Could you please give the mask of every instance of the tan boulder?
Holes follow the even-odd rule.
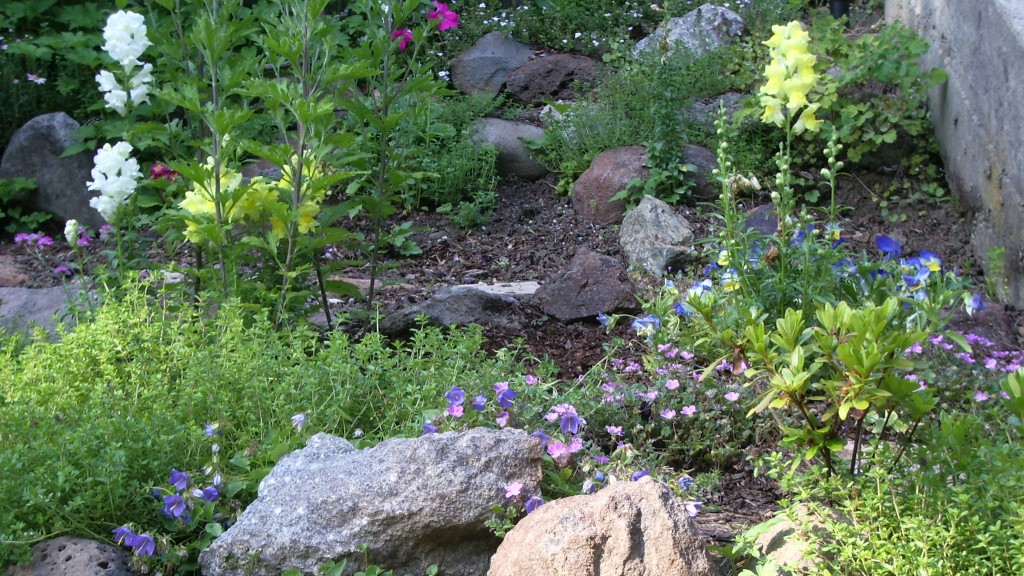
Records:
[[[646,477],[636,482],[617,482],[594,494],[571,497],[544,504],[526,517],[508,534],[491,560],[488,576],[709,576],[718,574],[704,541],[687,512],[682,501],[664,484]]]

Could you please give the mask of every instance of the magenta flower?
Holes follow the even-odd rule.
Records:
[[[151,166],[150,171],[151,179],[155,180],[160,179],[170,181],[174,181],[179,177],[179,173],[163,163],[156,162]]]
[[[399,44],[399,50],[403,51],[407,48],[408,44],[412,42],[413,38],[412,33],[410,29],[396,29],[392,34],[392,39],[400,39]]]
[[[434,1],[433,3],[436,9],[428,13],[428,19],[433,20],[441,20],[438,24],[438,31],[444,31],[456,28],[459,24],[459,18],[458,14],[451,10],[446,3]]]
[[[461,405],[451,404],[446,408],[446,413],[456,418],[461,418],[464,413],[464,407]]]

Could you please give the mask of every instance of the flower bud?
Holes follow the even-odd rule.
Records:
[[[832,175],[830,170],[826,168],[821,170],[821,176],[826,179],[831,179]]]
[[[66,225],[64,231],[64,235],[68,243],[72,246],[76,246],[79,236],[79,224],[76,219],[71,219],[66,222]]]

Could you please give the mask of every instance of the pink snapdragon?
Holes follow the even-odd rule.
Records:
[[[458,27],[459,23],[459,18],[458,14],[451,10],[446,3],[434,1],[433,3],[436,9],[428,13],[428,19],[433,20],[439,20],[438,27],[438,31],[444,31]]]

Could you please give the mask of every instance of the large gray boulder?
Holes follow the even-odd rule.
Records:
[[[478,576],[487,571],[488,561],[500,542],[484,524],[492,515],[491,506],[506,502],[504,486],[513,482],[523,483],[522,495],[538,495],[543,454],[538,440],[517,429],[494,430],[478,428],[461,433],[430,434],[413,439],[391,439],[364,450],[357,450],[345,440],[322,433],[311,438],[305,448],[284,456],[259,485],[258,497],[232,526],[199,556],[204,576],[276,576],[290,567],[314,574],[324,562],[348,560],[348,575],[365,563],[360,545],[368,545],[365,561],[394,570],[396,574],[421,574],[434,563],[445,576]]]
[[[679,271],[691,252],[694,235],[690,223],[670,206],[658,199],[646,194],[638,206],[624,218],[620,231],[620,244],[630,263],[643,268],[652,274],[660,276],[669,268]]]
[[[707,3],[681,17],[672,18],[658,26],[654,33],[640,40],[634,48],[633,52],[635,56],[650,51],[673,53],[678,42],[692,53],[698,55],[729,44],[744,33],[746,28],[744,20],[738,14],[726,8]]]
[[[647,160],[646,148],[639,146],[625,146],[611,149],[598,154],[592,161],[589,167],[574,183],[571,195],[573,207],[584,218],[598,224],[613,224],[621,222],[626,210],[625,200],[611,200],[618,192],[627,188],[634,179],[646,179],[649,175],[649,169],[645,167]]]
[[[464,326],[472,324],[506,326],[517,326],[521,315],[519,302],[511,296],[490,292],[467,286],[458,286],[440,289],[428,300],[400,310],[389,315],[382,320],[379,327],[381,333],[391,336],[401,335],[416,327],[418,319],[422,316],[431,324],[444,327],[453,326]]]
[[[12,567],[6,572],[7,576],[130,576],[136,573],[130,568],[130,556],[126,551],[112,545],[82,538],[64,536],[36,544],[32,549],[32,559],[28,565]]]
[[[535,181],[547,175],[549,171],[546,167],[535,159],[523,140],[537,140],[545,135],[543,128],[524,123],[494,118],[484,118],[474,122],[470,130],[470,140],[477,144],[489,144],[495,147],[497,151],[496,170],[500,176],[515,176],[528,181]]]
[[[15,287],[11,288],[0,288],[0,330],[27,332],[36,326],[44,328],[53,334],[58,320],[63,320],[73,324],[73,317],[60,318],[59,313],[66,308],[69,302],[68,291],[61,287],[40,288],[36,289]],[[72,287],[75,293],[79,292],[79,287]]]
[[[470,48],[452,61],[451,77],[454,87],[464,93],[483,93],[498,95],[510,73],[527,62],[532,55],[532,50],[510,36],[506,37],[501,32],[495,31],[486,35]]]
[[[53,214],[61,222],[74,218],[81,224],[96,230],[105,223],[99,213],[88,204],[91,196],[85,185],[91,178],[93,163],[92,153],[83,152],[64,158],[60,158],[66,148],[76,141],[72,136],[80,124],[62,111],[33,118],[14,133],[0,161],[0,178],[12,178],[19,177],[36,179],[37,191],[33,198],[33,208]]]
[[[544,504],[523,519],[508,533],[492,559],[488,576],[711,576],[719,574],[704,542],[681,501],[665,485],[645,476],[636,482],[617,482],[592,495],[575,496]]]
[[[571,99],[577,97],[580,91],[595,82],[599,64],[594,60],[585,56],[559,53],[540,57],[525,64],[510,73],[506,81],[506,88],[514,100],[526,103],[532,103],[550,100]]]
[[[545,313],[562,321],[570,321],[595,318],[599,313],[633,310],[638,306],[634,296],[635,289],[626,269],[617,258],[602,255],[587,249],[579,251],[564,269],[540,287],[535,295]]]

